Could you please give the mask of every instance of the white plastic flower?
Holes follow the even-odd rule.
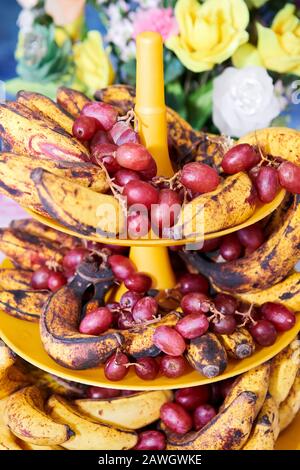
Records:
[[[281,110],[280,101],[276,94],[272,79],[263,67],[252,66],[241,69],[237,69],[233,67],[228,68],[214,80],[213,87],[213,121],[220,131],[225,134],[236,137],[240,137],[249,132],[269,126],[272,120],[279,115]]]

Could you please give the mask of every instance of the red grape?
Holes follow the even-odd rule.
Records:
[[[152,283],[152,281],[151,277],[144,273],[134,273],[127,278],[124,282],[126,287],[128,290],[136,292],[141,293],[147,292],[151,287]]]
[[[139,173],[142,179],[147,180],[152,180],[157,174],[157,165],[154,159],[153,158],[149,166],[146,170],[140,171]]]
[[[212,406],[208,404],[204,404],[199,406],[195,409],[193,416],[194,420],[194,426],[196,430],[197,431],[201,429],[213,419],[216,415],[216,411],[213,406]]]
[[[150,224],[148,216],[147,210],[135,211],[130,210],[128,214],[127,219],[127,227],[128,237],[132,239],[140,238],[141,237],[146,236],[150,228]]]
[[[67,282],[67,280],[65,276],[60,272],[52,272],[49,277],[48,280],[48,288],[53,292],[55,292],[65,285]]]
[[[154,228],[158,228],[160,231],[164,228],[168,228],[174,225],[181,211],[181,201],[179,195],[175,191],[168,189],[163,189],[159,192],[158,203],[152,207],[151,212],[151,223]]]
[[[45,266],[43,266],[33,273],[31,279],[31,285],[33,289],[37,290],[41,290],[48,289],[48,285],[49,279],[50,276],[53,272]]]
[[[205,164],[197,162],[185,164],[181,172],[180,178],[180,182],[188,189],[189,189],[194,193],[205,193],[213,191],[217,188],[220,182],[220,178],[216,170]]]
[[[167,326],[160,326],[156,328],[156,329],[153,335],[153,344],[163,352],[171,356],[178,356],[182,355],[186,348],[186,344],[183,338],[176,330],[171,327]]]
[[[185,408],[187,411],[193,410],[200,405],[206,404],[210,398],[210,387],[207,385],[201,385],[203,386],[189,387],[185,388],[175,391],[175,401]]]
[[[115,353],[109,358],[105,364],[104,372],[107,379],[113,381],[118,381],[123,379],[127,374],[130,368],[125,366],[130,363],[127,357],[124,353],[119,352]]]
[[[204,334],[208,330],[209,326],[209,322],[205,314],[197,313],[187,315],[178,322],[175,328],[184,338],[189,339],[193,339]]]
[[[281,186],[292,193],[300,194],[300,167],[290,162],[286,161],[280,165],[278,169],[279,177],[279,181]]]
[[[161,360],[160,365],[160,370],[163,375],[169,378],[176,378],[181,376],[186,372],[187,368],[187,363],[183,356],[174,356],[164,355]]]
[[[154,380],[157,376],[159,371],[159,367],[155,359],[151,357],[143,357],[145,358],[141,358],[136,361],[135,371],[137,376],[144,380]]]
[[[153,430],[147,430],[149,431],[144,431],[139,434],[137,443],[133,449],[136,450],[150,451],[157,450],[164,450],[166,447],[166,438],[164,434],[162,432]]]
[[[185,295],[186,294],[194,292],[198,292],[202,293],[207,294],[207,293],[209,289],[209,285],[208,280],[201,274],[197,274],[187,273],[183,275],[182,275],[179,280],[179,288],[181,293]]]
[[[189,293],[184,296],[181,301],[181,307],[185,315],[194,314],[207,313],[209,310],[209,299],[205,294],[201,293]]]
[[[85,105],[82,110],[81,115],[91,117],[96,119],[98,123],[98,128],[103,129],[106,131],[110,130],[117,121],[118,113],[116,109],[112,106],[108,104],[101,102],[92,102]]]
[[[193,425],[192,419],[188,412],[180,405],[177,403],[165,403],[161,408],[160,413],[160,417],[163,422],[169,429],[177,434],[183,435],[190,431]]]
[[[135,323],[132,315],[133,314],[128,311],[122,311],[121,313],[120,311],[118,318],[117,325],[119,329],[124,330],[129,329],[133,327]]]
[[[158,190],[148,183],[143,181],[130,181],[124,188],[123,195],[127,197],[127,201],[129,206],[136,204],[143,205],[149,210],[153,204],[157,204],[159,196]]]
[[[85,258],[89,255],[89,251],[86,248],[80,247],[71,250],[67,252],[63,259],[63,266],[65,270],[74,271],[75,271]]]
[[[111,138],[116,145],[120,146],[124,144],[131,143],[140,143],[140,141],[138,133],[134,131],[130,125],[123,121],[119,121],[114,124],[109,133]]]
[[[142,297],[142,295],[138,293],[130,291],[126,291],[122,296],[120,300],[120,304],[122,308],[129,309],[131,310],[135,305]]]
[[[215,306],[218,311],[224,315],[233,315],[237,309],[238,303],[236,299],[232,296],[223,293],[219,293],[214,300]]]
[[[113,315],[109,308],[105,307],[99,307],[99,308],[87,314],[82,320],[79,327],[79,331],[84,334],[91,335],[99,335],[107,330],[111,325],[113,321]]]
[[[132,170],[136,171],[140,171],[147,170],[151,164],[153,158],[146,148],[140,144],[129,143],[121,145],[117,150],[116,155],[117,161],[121,167]]]
[[[95,134],[93,138],[90,143],[90,148],[92,153],[93,152],[94,148],[98,146],[100,144],[112,144],[113,142],[113,141],[108,133],[102,130],[98,130]]]
[[[124,256],[116,254],[114,254],[109,257],[108,261],[111,268],[115,277],[120,281],[124,281],[131,275],[135,272],[135,268],[133,264],[130,259]]]
[[[201,248],[197,251],[205,253],[216,251],[219,247],[221,242],[221,238],[219,237],[211,239],[209,239],[204,241],[203,244],[202,248]]]
[[[138,392],[131,390],[122,390],[121,393],[122,396],[131,396],[137,394]]]
[[[121,395],[121,391],[120,390],[104,388],[102,387],[90,386],[87,391],[87,397],[93,399],[106,399],[113,398],[117,397]]]
[[[231,391],[234,380],[235,379],[227,379],[220,382],[218,382],[219,390],[221,397],[222,397],[224,401],[225,399],[229,393]]]
[[[270,322],[266,320],[259,320],[256,324],[249,326],[249,330],[254,339],[259,345],[264,346],[270,346],[274,344],[277,338],[277,332],[275,326]]]
[[[247,227],[238,231],[237,234],[239,240],[241,244],[245,247],[250,249],[254,251],[262,245],[264,241],[264,234],[262,229],[260,225],[256,224]]]
[[[140,322],[152,320],[155,316],[157,314],[158,306],[158,305],[155,299],[151,297],[144,297],[139,300],[138,300],[134,306],[132,311],[133,317],[136,322]]]
[[[118,170],[114,175],[114,181],[117,185],[122,186],[124,186],[131,181],[135,181],[140,180],[139,174],[133,170],[121,169],[122,170]]]
[[[233,315],[227,315],[222,318],[213,320],[212,325],[212,330],[217,334],[225,335],[229,335],[233,333],[235,331],[237,327],[237,323]]]
[[[234,174],[243,171],[247,171],[258,164],[262,158],[260,156],[252,146],[248,144],[238,144],[231,148],[224,156],[222,162],[222,167],[225,173],[230,174]]]
[[[72,132],[74,136],[78,139],[82,141],[90,140],[93,137],[97,130],[97,122],[94,118],[90,117],[80,116],[75,120],[72,128]]]
[[[289,330],[295,325],[296,319],[295,313],[283,305],[278,303],[268,302],[262,306],[261,310],[263,315],[265,319],[269,321],[275,326],[276,330],[280,332]]]
[[[225,236],[221,244],[220,249],[220,253],[223,258],[227,261],[232,261],[237,259],[241,256],[242,252],[242,246],[240,242],[236,233],[232,233],[232,234]]]
[[[262,202],[266,203],[270,203],[275,197],[279,189],[279,181],[278,172],[275,168],[266,166],[267,167],[261,167],[256,178],[255,183],[259,198]]]

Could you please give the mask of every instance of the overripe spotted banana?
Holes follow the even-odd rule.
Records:
[[[0,400],[10,396],[10,395],[26,386],[30,383],[30,378],[19,369],[16,365],[12,365],[5,370],[2,374],[0,378]]]
[[[73,434],[71,430],[67,424],[60,424],[51,419],[46,413],[44,409],[44,396],[41,390],[35,386],[31,386],[22,389],[7,398],[3,414],[3,419],[5,423],[13,433],[16,436],[24,441],[39,445],[58,445],[67,441]]]
[[[31,176],[37,191],[41,205],[50,217],[79,234],[88,235],[92,235],[115,236],[123,229],[125,216],[121,205],[117,199],[110,195],[100,194],[38,168],[33,171]]]
[[[168,436],[168,441],[167,450],[237,450],[241,449],[249,437],[255,416],[257,404],[257,397],[253,392],[247,391],[242,391],[235,399],[204,427],[200,431],[188,433],[183,436],[174,435]]]
[[[210,280],[215,288],[219,290],[237,293],[243,293],[255,290],[267,289],[284,279],[289,274],[300,257],[300,195],[294,195],[292,205],[286,214],[285,221],[276,233],[272,234],[267,241],[260,246],[254,253],[234,261],[222,263],[215,263],[205,260],[196,253],[187,252],[182,254],[182,257],[195,268],[207,276]]]
[[[255,343],[251,335],[246,328],[239,328],[230,335],[223,335],[217,336],[225,348],[229,356],[235,359],[244,359],[250,356],[254,353],[255,349]]]
[[[296,339],[273,359],[271,367],[269,390],[278,405],[280,405],[287,397],[296,377],[299,368],[300,348],[300,343],[298,339]]]
[[[32,111],[18,103],[6,103],[0,105],[0,120],[1,124],[0,131],[0,136],[5,143],[5,148],[12,152],[19,154],[30,155],[42,158],[66,161],[89,161],[88,153],[84,145],[63,130],[55,124],[42,118],[39,114]]]
[[[25,91],[19,91],[17,95],[17,101],[32,110],[32,111],[41,113],[41,115],[51,120],[63,129],[72,136],[72,130],[74,119],[69,115],[61,108],[49,98],[41,94],[33,92]]]
[[[82,245],[81,244],[80,240],[76,238],[45,225],[33,219],[19,219],[11,222],[10,227],[14,230],[23,231],[27,233],[36,237],[49,240],[53,242],[58,243],[66,248],[73,248],[78,245]],[[0,285],[1,283],[1,274],[0,276]]]
[[[38,322],[42,311],[50,295],[50,293],[46,291],[30,290],[0,290],[0,309],[6,313],[16,318],[32,322]]]
[[[31,285],[32,271],[28,270],[20,269],[8,269],[2,268],[4,269],[0,269],[0,287],[5,290],[26,290],[30,289]]]
[[[242,294],[236,295],[239,299],[247,303],[257,305],[255,306],[260,306],[268,302],[274,302],[283,303],[288,308],[295,311],[300,311],[300,273],[293,273],[282,281],[274,285],[267,289],[251,292],[246,292]]]
[[[91,100],[87,96],[80,92],[76,90],[65,87],[59,87],[57,91],[57,103],[74,118],[78,117],[85,104],[89,103]]]
[[[12,352],[10,348],[7,347],[5,343],[1,340],[0,341],[0,381],[6,374],[8,369],[15,363],[16,359],[16,355]]]
[[[208,332],[206,334],[191,340],[187,347],[186,354],[187,359],[194,369],[200,372],[204,376],[210,378],[215,377],[223,373],[226,368],[228,363],[226,350],[225,349],[215,334]]]
[[[0,424],[0,451],[9,451],[22,450],[16,439],[7,426],[3,424]]]
[[[54,395],[48,400],[48,408],[51,418],[60,423],[67,424],[73,430],[74,435],[66,442],[61,445],[68,450],[125,450],[134,447],[137,441],[137,436],[135,432],[116,428],[107,424],[98,422],[82,415],[82,413],[61,397]]]
[[[287,428],[292,422],[298,413],[300,409],[300,375],[298,375],[295,380],[293,385],[289,392],[287,398],[280,404],[279,411],[279,420],[280,432]]]
[[[230,176],[220,183],[217,189],[213,192],[201,195],[191,201],[183,206],[179,219],[173,230],[178,239],[178,234],[185,238],[211,233],[235,226],[249,219],[253,214],[256,208],[256,198],[254,195],[252,182],[246,173],[238,173],[238,174]]]
[[[58,450],[60,451],[65,450],[60,446],[41,446],[27,442],[19,440],[19,445],[20,445],[22,450],[37,451],[54,451]]]
[[[161,406],[172,399],[172,392],[168,391],[149,391],[151,392],[141,393],[127,397],[116,398],[108,400],[104,400],[80,399],[75,401],[77,408],[84,414],[98,421],[121,427],[135,430],[146,426],[154,422],[159,419]]]
[[[259,414],[256,422],[254,425],[249,439],[243,448],[243,450],[273,450],[279,431],[279,412],[278,407],[273,397],[269,394],[267,396],[260,413]]]

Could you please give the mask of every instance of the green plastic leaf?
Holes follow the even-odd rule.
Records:
[[[5,82],[6,92],[12,95],[16,95],[18,91],[22,90],[31,91],[44,94],[52,99],[55,99],[57,89],[59,85],[58,83],[42,83],[27,81],[25,81],[21,78],[18,77]]]
[[[213,87],[212,80],[211,80],[200,86],[193,92],[189,94],[187,102],[188,110],[188,119],[192,126],[196,129],[201,129],[212,114],[212,91]]]
[[[165,49],[164,52],[164,76],[165,84],[167,84],[174,81],[180,77],[183,73],[185,69],[181,63],[177,58],[172,52]]]
[[[186,119],[187,117],[187,113],[185,95],[183,88],[180,82],[176,81],[171,83],[167,84],[165,91],[166,91],[166,101],[167,105],[179,113],[182,117]]]
[[[135,59],[133,59],[121,65],[121,74],[124,82],[129,84],[135,86],[136,80],[136,63]]]

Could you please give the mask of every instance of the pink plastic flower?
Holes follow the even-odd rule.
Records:
[[[164,41],[173,35],[177,35],[179,31],[176,19],[173,15],[173,11],[172,8],[155,8],[147,10],[138,12],[134,17],[133,26],[133,37],[135,38],[140,33],[147,31],[151,31],[160,33]]]
[[[85,4],[85,0],[45,0],[45,10],[47,14],[53,18],[54,23],[58,26],[64,26],[72,23],[78,19],[83,12],[83,9]]]

